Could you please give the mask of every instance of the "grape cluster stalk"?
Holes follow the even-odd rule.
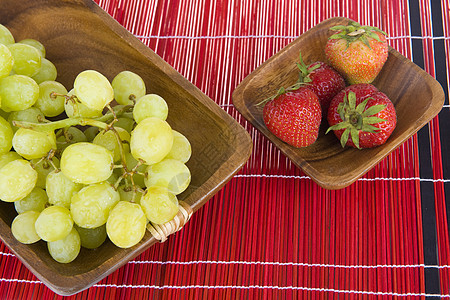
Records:
[[[27,39],[16,42],[9,29],[0,24],[0,200],[11,203],[17,213],[11,225],[12,234],[20,243],[29,244],[46,241],[50,255],[59,263],[69,263],[76,259],[82,247],[92,249],[100,247],[108,239],[119,248],[130,248],[142,241],[148,225],[168,224],[180,210],[178,195],[187,189],[191,181],[191,173],[186,164],[191,156],[191,145],[186,136],[172,128],[166,119],[169,113],[167,103],[161,96],[147,92],[146,84],[139,75],[131,71],[120,71],[111,81],[97,70],[84,70],[77,75],[70,90],[57,81],[57,68],[47,57],[45,46],[35,39]]]

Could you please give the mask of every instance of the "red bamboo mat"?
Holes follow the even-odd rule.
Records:
[[[450,298],[450,248],[448,219],[450,215],[450,117],[449,109],[450,1],[414,0],[273,0],[219,1],[95,0],[100,6],[218,104],[248,130],[254,141],[253,153],[247,164],[226,186],[195,214],[183,230],[170,237],[165,243],[156,245],[90,288],[67,299],[192,299],[203,298],[226,299],[247,299],[412,298]],[[447,97],[442,112],[409,140],[355,183],[345,189],[332,191],[322,189],[297,168],[266,139],[241,117],[232,105],[231,94],[241,80],[267,59],[304,32],[325,19],[336,16],[348,17],[367,25],[377,26],[388,33],[390,45],[424,69],[442,84]],[[37,279],[4,245],[0,243],[0,299],[62,299]]]

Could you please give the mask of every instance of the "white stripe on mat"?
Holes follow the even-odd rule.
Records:
[[[233,265],[241,265],[284,266],[307,267],[339,268],[342,269],[380,269],[385,268],[400,269],[413,268],[436,269],[449,269],[450,265],[433,265],[419,264],[397,265],[389,265],[385,264],[381,265],[338,265],[328,264],[306,263],[284,262],[276,262],[254,261],[209,261],[205,260],[183,261],[167,261],[133,260],[128,262],[130,264],[146,264],[169,265],[197,265],[202,264]],[[6,256],[15,257],[15,255],[11,253],[0,252],[0,256]]]
[[[393,177],[376,177],[372,178],[359,178],[358,181],[412,181],[416,180],[424,182],[444,182],[442,183],[450,182],[450,179],[432,179],[416,177],[395,178]],[[312,179],[308,176],[288,175],[279,175],[257,174],[238,174],[233,177],[240,178],[272,178],[295,179]]]
[[[436,269],[446,269],[450,268],[450,265],[444,265],[440,266],[436,265],[414,264],[408,265],[342,265],[324,264],[320,264],[285,262],[275,262],[253,261],[200,261],[202,260],[194,261],[150,261],[148,260],[144,261],[140,261],[137,260],[128,262],[131,264],[147,264],[170,265],[191,265],[206,264],[229,265],[235,264],[236,265],[243,265],[284,266],[307,267],[337,268],[344,269],[381,269],[385,268],[400,269],[413,268]]]
[[[309,292],[328,292],[342,294],[372,295],[381,296],[414,297],[431,297],[450,298],[450,295],[433,294],[410,292],[405,293],[387,292],[366,291],[352,290],[343,290],[328,288],[314,288],[294,286],[284,286],[262,285],[250,285],[246,286],[226,285],[219,285],[215,286],[205,285],[184,285],[180,286],[172,285],[164,285],[160,286],[154,285],[132,285],[102,284],[96,284],[91,287],[98,288],[119,288],[124,289],[128,288],[137,289],[156,289],[160,290],[167,289],[176,289],[180,290],[187,289],[237,289],[241,290],[260,289],[283,290],[308,291]],[[0,282],[5,283],[14,283],[37,284],[42,284],[42,282],[34,280],[8,279],[0,279]]]
[[[135,35],[136,38],[143,39],[180,39],[199,40],[206,39],[210,40],[219,39],[263,39],[267,38],[290,39],[295,39],[299,37],[299,36],[270,35],[230,35],[208,36],[198,36],[176,35],[165,36],[155,35],[151,35],[147,36],[141,35]],[[395,36],[387,37],[388,40],[403,39],[421,39],[442,40],[450,40],[450,37],[442,36],[435,37],[433,36],[411,36],[405,35],[403,36]]]

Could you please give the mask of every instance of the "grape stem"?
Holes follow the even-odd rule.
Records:
[[[49,123],[36,123],[21,121],[12,121],[13,125],[18,127],[35,130],[35,131],[46,132],[54,131],[61,128],[78,125],[85,126],[93,126],[105,129],[109,126],[107,124],[98,120],[82,118],[68,118],[62,120],[56,121]]]
[[[34,170],[38,164],[39,165],[42,161],[42,163],[47,163],[55,169],[53,170],[59,171],[59,170],[55,165],[52,160],[56,152],[55,149],[51,149],[47,154],[47,155],[42,157],[40,160],[33,164],[32,162],[31,165]]]
[[[135,185],[133,177],[136,174],[143,174],[136,169],[144,162],[139,160],[136,166],[131,170],[128,169],[126,162],[125,152],[123,148],[123,142],[118,132],[113,125],[118,121],[118,116],[129,115],[131,110],[135,105],[116,106],[115,109],[108,105],[107,108],[109,112],[98,118],[90,119],[89,118],[77,117],[68,118],[48,123],[36,123],[21,121],[12,121],[13,125],[19,127],[44,132],[56,131],[62,128],[62,132],[58,132],[58,135],[62,135],[67,139],[68,137],[65,128],[72,126],[92,126],[97,127],[105,131],[112,131],[118,142],[121,161],[121,165],[112,165],[112,169],[122,168],[122,174],[114,184],[114,188],[117,190],[123,179],[127,182],[129,177],[133,190],[133,194],[132,201],[134,202],[137,191],[144,193],[144,191]],[[67,97],[67,101],[76,101],[71,97]],[[49,162],[54,166],[50,158]]]
[[[112,120],[117,120],[117,117],[128,113],[129,109],[133,108],[133,105],[126,105],[121,107],[116,111],[113,109],[108,113],[98,118],[91,119],[80,117],[68,118],[61,120],[48,123],[36,123],[21,121],[14,121],[12,122],[14,126],[45,132],[52,131],[66,127],[79,125],[84,126],[94,126],[106,130],[108,127],[107,121],[108,122]]]

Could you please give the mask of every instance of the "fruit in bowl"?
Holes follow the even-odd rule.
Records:
[[[339,25],[331,27],[330,29],[337,32],[328,38],[324,51],[327,59],[333,67],[345,77],[349,84],[364,83],[372,83],[380,72],[388,57],[388,47],[386,39],[386,33],[375,27],[371,26],[362,26],[358,23],[354,21],[349,21],[347,25]]]
[[[59,82],[43,77],[44,81],[39,84],[31,77],[39,73],[41,60],[46,48],[36,40],[26,39],[28,43],[36,46],[20,43],[7,44],[5,51],[7,59],[0,67],[15,72],[0,77],[0,95],[3,101],[0,106],[4,114],[17,113],[8,117],[9,123],[1,116],[2,129],[0,133],[4,146],[0,155],[14,151],[19,155],[0,168],[0,200],[11,202],[22,201],[21,209],[13,221],[11,229],[17,240],[26,244],[35,243],[41,239],[48,242],[49,254],[59,263],[71,263],[77,256],[87,239],[80,240],[79,228],[86,232],[106,225],[107,236],[118,247],[129,248],[140,242],[144,236],[148,222],[153,222],[155,226],[169,222],[177,215],[180,206],[176,196],[187,189],[191,180],[190,170],[185,164],[187,160],[165,159],[172,150],[174,143],[174,132],[167,121],[168,105],[162,97],[155,95],[146,95],[145,83],[139,75],[130,71],[121,71],[111,82],[100,72],[93,70],[82,71],[76,76],[70,95]],[[191,146],[189,140],[181,133],[177,132],[178,139],[175,147],[187,153],[178,153],[182,157],[191,157]],[[28,197],[36,186],[38,179],[45,182],[44,191],[36,197]],[[155,175],[144,170],[156,164],[161,165],[157,176],[165,180],[152,179]],[[131,124],[129,131],[117,125],[119,118],[127,118]],[[94,127],[99,131],[89,142],[84,131]],[[24,92],[22,82],[39,91],[31,93]],[[159,100],[135,109],[141,101],[146,102],[149,97]],[[119,191],[127,189],[132,193],[131,197],[121,198]],[[44,199],[50,199],[41,210],[32,210]],[[45,118],[56,116],[51,107],[58,107],[58,120],[51,121]],[[110,104],[117,97],[124,105],[118,105],[113,108]],[[146,191],[155,187],[159,189],[159,197]],[[86,116],[80,107],[96,112],[91,116]],[[137,161],[130,169],[127,156]],[[144,186],[138,183],[137,176],[145,177]],[[152,199],[170,199],[171,210],[164,209],[170,202]],[[89,245],[96,244],[98,248],[102,243],[95,241],[86,241]],[[5,26],[2,34],[13,37]],[[50,171],[41,172],[44,163]],[[35,109],[33,114],[24,113],[31,108]],[[177,184],[179,178],[183,178],[183,185]],[[142,198],[143,206],[134,200]],[[52,163],[56,157],[59,167]],[[13,133],[12,126],[19,128]],[[64,179],[55,181],[56,176]],[[8,63],[11,56],[13,64]],[[161,164],[166,161],[175,163]]]
[[[362,151],[349,146],[343,147],[334,134],[324,134],[329,126],[324,112],[317,140],[309,146],[300,148],[287,144],[271,132],[264,122],[263,110],[258,104],[272,94],[276,94],[280,87],[289,87],[296,83],[299,77],[298,58],[300,52],[306,65],[319,61],[329,63],[325,53],[325,49],[330,37],[337,33],[334,29],[349,25],[353,20],[341,17],[335,17],[323,21],[300,36],[266,61],[244,79],[233,92],[233,103],[236,108],[250,123],[273,143],[285,155],[308,176],[320,186],[329,189],[341,189],[353,183],[408,139],[435,116],[441,109],[445,98],[443,90],[439,83],[422,69],[394,49],[388,46],[388,55],[380,71],[372,83],[378,90],[383,92],[393,103],[396,113],[396,126],[385,143],[376,147],[366,148]],[[404,82],[409,82],[405,87]]]
[[[378,91],[375,86],[370,84],[380,72],[388,56],[385,33],[375,27],[363,26],[351,20],[347,26],[340,25],[329,28],[338,32],[328,38],[324,51],[328,61],[336,70],[324,62],[319,61],[306,65],[300,53],[300,60],[297,64],[299,71],[299,80],[287,89],[290,93],[286,94],[284,88],[280,89],[277,96],[271,101],[266,104],[267,99],[259,104],[265,104],[263,114],[264,122],[268,130],[285,142],[295,147],[304,147],[312,145],[318,137],[321,118],[329,122],[330,126],[326,132],[333,131],[340,140],[343,148],[347,145],[360,149],[376,147],[384,144],[395,128],[396,122],[396,116],[395,107],[386,95]],[[316,97],[320,102],[321,110],[314,107],[313,102]],[[345,89],[344,76],[351,85]],[[292,101],[299,98],[304,102]]]
[[[310,146],[315,142],[319,134],[319,129],[323,116],[325,116],[331,101],[335,95],[345,87],[345,82],[342,76],[335,70],[326,63],[319,61],[314,62],[308,65],[305,64],[300,53],[300,58],[297,64],[299,74],[299,78],[296,83],[285,89],[282,86],[278,91],[277,95],[268,98],[258,104],[258,106],[263,106],[263,116],[264,122],[269,131],[288,144],[298,148]]]
[[[45,45],[45,59],[41,59],[41,72],[31,77],[43,91],[50,87],[42,84],[42,78],[61,83],[64,88],[41,102],[58,103],[58,110],[62,106],[68,117],[47,117],[37,111],[35,105],[20,112],[5,112],[0,109],[0,114],[6,121],[13,118],[23,126],[26,122],[41,125],[40,129],[50,129],[44,126],[70,125],[71,127],[56,137],[57,149],[67,149],[71,144],[90,143],[104,147],[110,152],[114,162],[114,169],[107,182],[114,185],[124,173],[120,147],[112,137],[117,137],[112,131],[113,126],[123,141],[127,170],[135,175],[126,175],[129,185],[125,187],[125,178],[121,179],[117,190],[123,202],[140,205],[143,194],[138,191],[134,193],[131,176],[136,185],[146,189],[145,181],[146,165],[134,158],[129,150],[128,135],[118,128],[123,128],[129,135],[135,125],[135,118],[126,106],[133,100],[119,97],[123,103],[110,103],[112,110],[106,108],[100,112],[72,98],[76,93],[72,88],[77,75],[87,70],[97,71],[107,78],[114,90],[114,97],[121,94],[123,90],[119,80],[114,80],[117,75],[127,70],[140,76],[147,89],[146,94],[158,95],[165,100],[167,112],[164,122],[168,123],[173,131],[173,144],[167,159],[181,159],[191,173],[191,182],[185,190],[176,196],[179,202],[177,218],[184,224],[190,216],[182,214],[183,210],[194,213],[200,208],[236,174],[249,158],[252,147],[250,136],[241,125],[160,57],[119,24],[91,0],[74,1],[42,0],[20,2],[4,0],[0,12],[0,18],[18,41],[32,38]],[[118,247],[107,237],[106,224],[95,228],[95,232],[79,226],[74,222],[73,226],[80,236],[80,241],[87,247],[82,247],[76,259],[68,263],[58,263],[50,255],[47,243],[42,240],[29,244],[22,244],[12,235],[11,226],[17,214],[16,210],[23,206],[22,199],[11,204],[0,200],[0,237],[3,243],[46,285],[58,294],[70,295],[87,288],[122,266],[165,237],[151,223],[147,224],[143,238],[134,246],[127,248]],[[73,182],[62,172],[55,172],[62,167],[57,152],[52,159],[32,159],[28,161],[37,167],[31,170],[46,174],[50,189],[46,187],[47,182],[38,176],[37,184],[26,198],[36,198],[48,194],[47,202],[70,210],[70,200],[73,193],[78,193],[88,185]],[[82,126],[65,123],[69,119],[77,119],[79,114],[84,119],[99,121],[100,129],[90,121]],[[12,150],[0,157],[0,167],[21,155]],[[94,234],[99,243],[86,243],[86,239]],[[132,86],[142,89],[142,84],[134,77]],[[52,123],[39,123],[44,117]],[[111,201],[115,202],[117,193],[112,193]],[[45,209],[37,204],[35,210]],[[136,99],[144,97],[136,92]],[[164,108],[157,115],[163,117]],[[13,126],[13,133],[21,127]],[[115,113],[117,120],[111,126]],[[174,184],[179,190],[182,186],[180,180],[180,185]],[[162,101],[151,102],[150,106]],[[169,224],[176,225],[173,219]],[[55,68],[48,67],[51,62]],[[58,192],[64,197],[57,197]],[[120,222],[120,218],[113,219]]]
[[[263,106],[263,112],[264,122],[269,130],[283,141],[295,147],[305,147],[314,143],[318,137],[322,114],[319,100],[316,94],[310,89],[306,87],[301,87],[294,91],[280,94]]]
[[[329,109],[327,113],[327,119],[330,126],[326,133],[333,131],[343,147],[347,145],[358,149],[375,147],[384,144],[395,129],[397,120],[396,113],[394,105],[388,97],[374,86],[370,84],[355,84],[346,88],[333,98]]]

